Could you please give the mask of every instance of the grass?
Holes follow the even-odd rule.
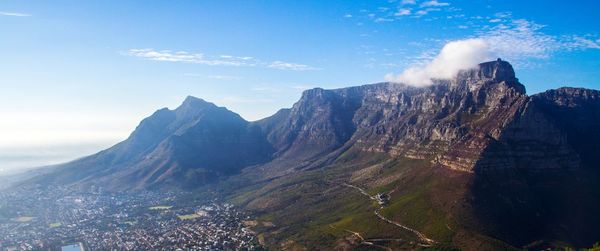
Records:
[[[440,185],[435,177],[428,176],[422,177],[416,173],[418,182],[414,183],[408,183],[393,196],[388,206],[381,211],[382,215],[388,218],[396,220],[407,226],[418,230],[439,241],[450,241],[454,233],[453,229],[454,224],[453,221],[448,219],[447,213],[437,208],[431,199],[434,198],[442,199],[438,197],[442,195],[435,189],[439,189]]]
[[[282,243],[293,243],[299,247],[309,249],[335,249],[336,241],[351,235],[348,231],[358,232],[366,239],[384,238],[403,239],[404,242],[390,243],[391,247],[409,249],[416,247],[398,245],[408,245],[417,238],[414,234],[384,221],[375,216],[374,211],[380,206],[354,189],[341,185],[349,180],[354,171],[381,163],[381,168],[375,176],[356,181],[355,185],[365,188],[371,195],[381,192],[385,193],[395,190],[389,205],[381,213],[387,217],[420,231],[429,237],[441,241],[451,240],[455,227],[452,220],[447,219],[446,213],[436,209],[437,204],[430,201],[438,191],[437,177],[430,177],[431,169],[430,161],[401,158],[383,162],[380,156],[365,156],[356,161],[357,153],[350,152],[339,158],[336,163],[325,168],[304,172],[300,175],[291,175],[281,179],[273,180],[269,184],[236,191],[228,199],[255,210],[258,221],[271,221],[278,227],[272,228],[259,225],[252,228],[263,236],[267,246],[281,248]],[[391,182],[378,182],[387,177],[399,177]]]
[[[168,206],[160,205],[159,206],[155,206],[148,208],[151,210],[168,210],[172,208],[172,206]]]
[[[259,220],[267,220],[272,221],[278,226],[285,226],[282,231],[274,235],[265,236],[271,244],[282,243],[292,239],[298,245],[308,248],[335,248],[331,246],[339,239],[350,234],[347,230],[358,232],[366,238],[387,238],[398,237],[406,239],[414,237],[411,234],[377,218],[373,212],[378,206],[371,200],[353,189],[334,183],[324,182],[337,178],[335,174],[336,170],[326,170],[325,173],[317,172],[300,177],[293,177],[280,183],[269,192],[269,197],[284,203],[274,203],[282,206],[273,211],[259,216]],[[271,232],[269,228],[255,227],[258,232]]]
[[[190,214],[186,215],[177,215],[177,217],[181,220],[189,220],[201,217],[200,215],[196,214]]]
[[[52,228],[57,228],[62,226],[62,223],[58,222],[54,223],[49,224],[49,227]]]

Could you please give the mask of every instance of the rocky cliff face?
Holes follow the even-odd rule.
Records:
[[[499,60],[480,64],[476,68],[461,71],[453,79],[435,80],[432,86],[418,88],[399,83],[382,83],[331,90],[317,89],[307,90],[292,108],[281,110],[271,117],[250,123],[229,110],[190,96],[176,110],[162,109],[142,121],[128,139],[102,152],[56,167],[56,171],[36,178],[35,183],[56,183],[86,186],[93,184],[116,190],[158,188],[216,188],[234,201],[270,218],[285,228],[266,230],[276,250],[290,243],[289,239],[301,238],[308,247],[320,247],[324,240],[331,250],[338,244],[355,245],[342,229],[351,229],[367,236],[411,240],[415,233],[393,225],[372,214],[377,210],[390,221],[400,222],[436,240],[451,243],[468,250],[505,250],[507,246],[498,246],[498,240],[520,247],[541,239],[565,241],[579,245],[589,245],[600,238],[595,230],[600,223],[600,171],[597,167],[600,160],[600,91],[577,88],[563,88],[529,96],[508,62]],[[354,189],[359,187],[363,193],[376,191],[387,195],[389,206],[374,208],[369,198]],[[392,246],[401,249],[420,249],[409,242]]]
[[[486,169],[520,167],[528,166],[533,168],[576,167],[578,161],[572,149],[567,145],[561,132],[555,127],[525,93],[525,89],[515,76],[513,68],[509,63],[500,60],[481,64],[478,68],[462,71],[452,80],[436,80],[433,86],[419,88],[393,83],[385,83],[333,90],[313,89],[305,92],[299,102],[295,104],[284,122],[269,134],[282,156],[290,155],[297,156],[299,152],[312,156],[324,155],[338,149],[357,149],[361,151],[386,153],[392,156],[401,156],[418,159],[425,159],[450,169],[472,172],[477,168]],[[484,151],[487,159],[480,160]]]
[[[551,121],[560,131],[568,143],[578,154],[584,166],[596,166],[600,161],[600,149],[596,142],[600,142],[600,108],[600,91],[580,88],[562,88],[555,90],[551,90],[538,94],[532,96],[532,101]]]
[[[264,178],[272,178],[299,170],[318,168],[333,161],[344,153],[353,151],[386,154],[391,158],[402,157],[427,161],[437,166],[465,172],[518,168],[543,169],[570,169],[579,167],[582,153],[586,162],[597,160],[586,140],[586,134],[597,139],[598,111],[598,91],[567,88],[551,91],[530,97],[525,94],[525,88],[518,80],[511,65],[507,62],[499,60],[480,64],[477,68],[460,71],[454,79],[436,80],[432,86],[418,88],[398,83],[383,83],[330,90],[317,88],[305,91],[299,101],[290,109],[283,109],[271,117],[251,123],[226,109],[190,96],[175,110],[162,109],[142,121],[128,139],[107,150],[65,165],[64,170],[79,170],[60,177],[71,182],[91,182],[108,184],[112,187],[131,186],[141,188],[184,180],[191,186],[203,184],[217,177],[234,174],[248,166],[266,162],[265,169],[273,170]]]

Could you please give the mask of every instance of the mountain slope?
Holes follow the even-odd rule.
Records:
[[[529,97],[506,61],[482,63],[477,69],[462,71],[452,80],[437,80],[435,85],[423,88],[387,83],[332,90],[317,89],[306,91],[290,112],[277,120],[283,125],[266,132],[278,148],[279,158],[259,167],[246,169],[242,177],[254,177],[257,185],[230,192],[230,199],[262,215],[264,219],[285,227],[263,230],[273,245],[287,244],[313,248],[325,246],[329,248],[360,245],[360,240],[349,240],[348,231],[358,232],[365,238],[399,238],[418,241],[413,233],[386,224],[371,213],[378,208],[345,184],[362,187],[372,195],[380,192],[390,196],[389,205],[381,210],[382,215],[418,230],[441,243],[448,243],[466,249],[508,249],[506,242],[519,248],[538,240],[552,241],[557,240],[579,246],[587,246],[600,239],[599,233],[593,230],[600,222],[594,212],[599,209],[598,179],[595,169],[595,157],[598,128],[598,91],[575,89],[569,92],[558,90]],[[399,248],[418,248],[407,243],[383,243],[387,246]],[[286,157],[307,152],[306,157],[287,162]],[[337,121],[345,121],[342,127]]]
[[[400,249],[418,249],[428,237],[438,245],[446,244],[468,250],[502,250],[520,248],[529,245],[564,243],[577,246],[589,246],[600,238],[600,233],[594,230],[600,223],[600,178],[598,141],[600,137],[600,91],[564,87],[528,97],[509,62],[498,60],[480,64],[476,68],[461,71],[452,79],[434,80],[434,85],[418,88],[398,83],[383,83],[331,90],[318,89],[306,90],[292,108],[281,110],[271,117],[255,122],[248,122],[224,108],[190,97],[176,110],[162,109],[143,121],[127,140],[97,154],[59,166],[57,172],[40,177],[35,181],[72,184],[82,186],[98,185],[113,190],[156,188],[196,188],[197,194],[218,192],[229,200],[255,212],[265,224],[256,228],[274,249],[297,248],[321,249],[356,248],[372,244]],[[377,203],[378,192],[386,203]]]
[[[273,150],[266,140],[259,127],[250,124],[238,115],[226,109],[193,97],[188,97],[181,106],[174,110],[162,109],[142,121],[128,139],[102,152],[56,167],[60,170],[49,176],[40,177],[43,182],[56,182],[88,186],[94,184],[111,189],[149,188],[156,187],[193,187],[217,181],[222,177],[236,173],[242,168],[269,160]]]

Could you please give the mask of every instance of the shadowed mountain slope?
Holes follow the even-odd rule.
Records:
[[[164,109],[158,110],[151,116],[143,120],[133,133],[124,141],[97,154],[56,167],[59,171],[41,180],[64,183],[69,183],[87,186],[97,185],[116,190],[135,188],[146,188],[166,186],[185,187],[193,187],[217,181],[221,178],[238,172],[243,167],[269,161],[273,149],[267,141],[260,128],[247,122],[238,115],[226,109],[193,97],[188,97],[181,106],[174,110]]]
[[[480,64],[476,68],[461,71],[453,79],[438,79],[430,86],[418,88],[399,83],[383,83],[330,90],[318,89],[306,90],[294,105],[260,121],[248,122],[224,108],[190,97],[176,110],[161,109],[140,123],[128,139],[103,152],[56,167],[56,172],[36,178],[37,182],[103,186],[113,190],[157,188],[195,188],[199,195],[216,191],[229,200],[255,212],[265,224],[256,229],[274,249],[296,248],[329,249],[359,248],[372,244],[398,249],[418,249],[432,238],[434,245],[449,245],[468,250],[502,250],[560,243],[578,246],[589,246],[600,239],[600,232],[594,230],[600,223],[600,171],[598,167],[600,134],[600,91],[575,88],[563,88],[528,96],[509,62],[498,60]],[[382,206],[375,201],[376,193],[386,198]]]

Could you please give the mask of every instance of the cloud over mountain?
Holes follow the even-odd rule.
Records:
[[[450,78],[456,74],[459,70],[473,67],[490,57],[488,43],[483,39],[469,39],[454,41],[447,43],[436,57],[428,63],[424,65],[410,67],[400,74],[396,76],[389,74],[386,76],[386,80],[394,82],[400,82],[415,86],[426,86],[432,84],[432,79],[445,79]]]
[[[387,81],[403,83],[414,86],[427,86],[432,84],[432,79],[447,79],[452,77],[460,70],[476,67],[479,62],[490,60],[500,57],[513,62],[518,66],[527,66],[533,60],[548,59],[556,52],[563,50],[570,51],[577,50],[596,49],[600,48],[600,42],[593,37],[571,36],[564,36],[560,37],[549,35],[541,31],[545,26],[523,19],[518,19],[502,23],[479,32],[471,38],[449,41],[442,48],[436,56],[430,56],[424,61],[417,62],[398,75],[388,74],[384,77]]]

